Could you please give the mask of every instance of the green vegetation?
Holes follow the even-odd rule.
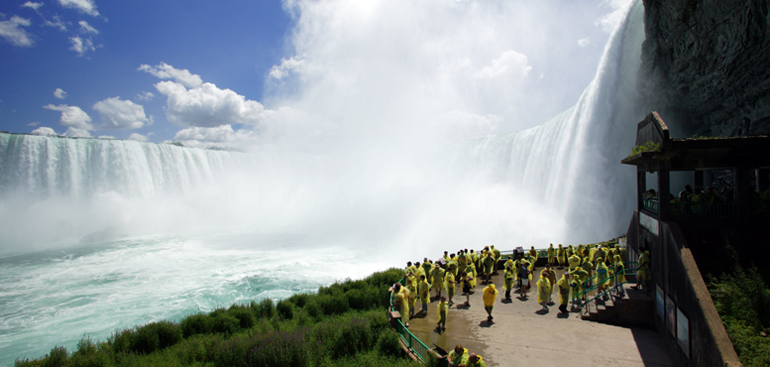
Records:
[[[732,274],[724,274],[720,278],[712,280],[709,285],[711,295],[742,364],[747,367],[758,366],[770,366],[770,340],[768,336],[770,324],[770,291],[756,268],[752,268],[747,271],[737,265]]]
[[[658,152],[662,149],[659,143],[651,142],[653,141],[648,141],[648,142],[642,145],[638,145],[633,148],[631,153],[630,156],[633,156],[640,153],[645,152]]]
[[[390,366],[403,367],[420,365],[404,357],[397,334],[389,325],[385,310],[389,303],[387,288],[401,278],[403,272],[397,268],[375,273],[363,280],[342,282],[319,288],[318,294],[298,294],[276,303],[268,299],[246,305],[237,304],[208,313],[191,315],[176,323],[167,321],[155,322],[136,328],[116,331],[106,342],[94,342],[88,337],[80,341],[75,352],[69,354],[64,347],[55,347],[43,358],[32,360],[16,360],[16,367],[49,366],[95,367],[110,366],[206,366],[217,367],[244,366]]]

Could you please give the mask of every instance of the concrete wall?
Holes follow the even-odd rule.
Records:
[[[650,294],[655,300],[657,284],[666,294],[663,298],[664,308],[663,318],[659,317],[658,312],[653,308],[656,328],[667,344],[672,355],[681,366],[741,366],[740,362],[713,303],[705,283],[684,237],[678,226],[670,222],[660,222],[660,235],[656,236],[638,225],[637,215],[635,215],[628,233],[629,248],[647,247],[651,254],[652,285]],[[673,319],[674,323],[674,334],[670,331],[666,316],[671,308],[667,307],[666,295],[688,319],[689,333],[689,357],[676,338],[677,327],[675,315]]]

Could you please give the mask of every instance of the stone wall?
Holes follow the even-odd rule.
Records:
[[[770,134],[770,53],[769,0],[643,0],[645,11],[645,27],[646,39],[643,45],[639,84],[647,110],[657,110],[668,123],[674,137],[686,137],[694,135],[713,136],[737,136]]]

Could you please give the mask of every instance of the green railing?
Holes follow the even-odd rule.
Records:
[[[580,300],[579,307],[583,307],[589,303],[594,301],[598,298],[608,294],[613,291],[614,287],[608,287],[607,290],[598,293],[591,298],[587,300],[585,296],[599,288],[600,283],[594,284],[588,287],[584,286],[597,277],[592,277],[592,278],[582,283],[583,289],[577,296],[576,298]],[[620,272],[626,275],[637,275],[639,271],[645,270],[649,270],[649,268],[635,268],[633,269],[625,269]],[[601,283],[607,283],[614,284],[615,274],[611,275]],[[627,280],[620,284],[622,285],[630,282]]]
[[[697,202],[670,202],[671,210],[671,214],[679,216],[696,216],[719,217],[730,217],[735,215],[735,204],[732,202],[707,202],[703,203]]]
[[[399,336],[409,350],[411,350],[423,363],[427,361],[430,348],[429,348],[418,338],[411,333],[408,328],[404,326],[400,318],[397,322],[396,332],[398,332]],[[390,304],[392,305],[393,301],[393,294],[391,291],[390,298]],[[403,278],[398,282],[403,285],[404,281]],[[389,310],[394,311],[391,305]]]
[[[643,199],[642,201],[642,205],[644,209],[657,213],[659,212],[659,203],[657,199]]]

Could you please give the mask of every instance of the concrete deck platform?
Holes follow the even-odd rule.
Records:
[[[482,299],[484,285],[478,284],[470,299],[471,307],[464,307],[465,298],[458,289],[453,299],[455,303],[448,311],[446,331],[440,334],[436,330],[437,315],[436,308],[438,301],[434,299],[429,305],[427,315],[417,314],[411,319],[409,329],[429,347],[436,345],[448,351],[460,344],[471,352],[481,355],[489,366],[601,366],[633,367],[640,366],[675,366],[660,337],[654,330],[622,327],[581,320],[577,311],[560,316],[557,305],[550,307],[549,312],[543,312],[537,303],[536,288],[534,282],[527,299],[521,299],[512,294],[512,301],[500,302],[504,296],[502,272],[491,279],[500,293],[492,314],[494,318],[493,323],[488,323]],[[537,281],[541,268],[535,270],[533,282]],[[417,312],[422,307],[419,300],[416,305]],[[559,270],[557,274],[559,278],[564,270]],[[558,301],[555,292],[552,300]]]

